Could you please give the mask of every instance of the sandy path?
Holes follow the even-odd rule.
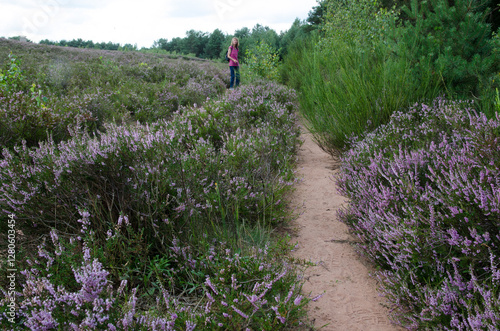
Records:
[[[345,199],[336,192],[336,187],[331,176],[338,170],[334,170],[338,165],[329,155],[321,150],[311,139],[311,135],[302,128],[302,138],[304,142],[299,151],[298,176],[303,179],[297,186],[292,198],[292,204],[300,215],[292,224],[298,236],[291,241],[297,241],[298,246],[294,253],[294,257],[313,262],[316,266],[308,268],[303,293],[315,295],[325,292],[324,296],[316,302],[311,302],[309,306],[309,315],[316,328],[329,324],[320,330],[340,330],[345,331],[364,330],[400,330],[389,322],[387,309],[382,306],[383,300],[377,293],[375,280],[369,276],[370,267],[363,263],[351,244],[356,239],[348,231],[347,226],[336,220],[336,210],[346,203]]]

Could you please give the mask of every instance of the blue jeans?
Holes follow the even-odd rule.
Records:
[[[230,88],[237,87],[239,86],[240,80],[239,66],[230,66],[230,72],[231,76],[230,81]],[[235,81],[236,79],[236,83]]]

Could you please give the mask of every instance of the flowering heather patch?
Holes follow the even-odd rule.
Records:
[[[270,225],[285,218],[283,197],[294,182],[292,167],[299,131],[295,125],[296,95],[292,90],[273,84],[258,86],[245,86],[216,100],[208,100],[200,106],[182,108],[169,119],[147,124],[104,124],[104,130],[95,134],[76,132],[67,141],[55,142],[50,139],[34,149],[23,145],[3,149],[0,164],[0,207],[4,214],[14,213],[20,228],[36,225],[41,233],[55,228],[76,245],[60,244],[54,231],[51,249],[42,247],[32,266],[26,266],[25,277],[19,285],[23,289],[17,301],[22,302],[20,319],[32,329],[66,327],[97,329],[163,330],[180,329],[285,329],[303,322],[302,307],[310,299],[300,296],[300,280],[295,269],[279,254],[265,248],[243,249],[237,245],[220,243],[216,235],[224,231],[230,239],[240,236],[239,229]],[[122,279],[128,279],[129,290],[115,288]]]
[[[121,106],[115,109],[110,100],[116,93],[104,93],[99,90],[94,92],[88,91],[84,94],[77,96],[69,96],[57,97],[49,92],[35,96],[31,93],[21,91],[4,95],[0,89],[0,146],[11,147],[20,143],[23,139],[28,146],[37,146],[40,141],[47,140],[49,134],[56,142],[70,138],[71,131],[85,129],[92,131],[103,128],[103,122],[112,120],[114,115],[118,119],[124,117],[125,109]],[[42,98],[50,101],[44,103],[38,102],[35,98]]]
[[[247,87],[219,101],[207,102],[203,108],[186,108],[170,121],[162,121],[147,125],[119,126],[115,124],[105,124],[105,132],[96,136],[85,133],[78,134],[70,140],[57,144],[52,141],[41,143],[39,148],[30,149],[25,146],[15,146],[13,152],[4,148],[0,171],[1,182],[0,203],[3,210],[14,212],[21,218],[30,222],[54,226],[54,219],[74,228],[75,206],[96,209],[93,215],[107,214],[104,210],[111,210],[116,217],[120,212],[142,219],[144,214],[155,220],[205,215],[214,205],[216,210],[220,201],[224,202],[225,215],[230,210],[238,209],[252,218],[264,217],[271,204],[280,204],[274,193],[292,184],[290,165],[298,133],[291,110],[294,104],[279,104],[273,97],[288,93],[292,97],[288,90],[271,86],[275,92],[262,96],[261,92],[268,87]]]
[[[31,45],[25,49],[18,49],[19,56],[10,58],[5,66],[8,80],[3,79],[0,88],[0,146],[12,147],[25,139],[28,146],[36,146],[50,134],[55,142],[69,139],[71,132],[76,129],[91,132],[104,129],[104,123],[114,121],[118,123],[129,120],[130,116],[141,123],[152,122],[169,118],[182,106],[200,105],[208,98],[214,98],[225,91],[229,79],[227,73],[209,62],[174,60],[136,53],[126,54],[119,52],[95,52],[49,48],[43,46],[35,47]],[[0,39],[0,59],[5,51],[1,46],[5,41]],[[25,54],[29,50],[29,57]]]
[[[388,124],[367,135],[363,140],[353,141],[353,148],[343,156],[343,165],[336,180],[342,193],[350,199],[350,207],[339,213],[341,218],[363,242],[360,246],[361,251],[381,268],[377,274],[382,283],[382,292],[392,304],[394,319],[409,329],[497,330],[500,325],[500,117],[490,120],[470,108],[470,104],[437,99],[432,105],[416,105],[407,112],[394,114]]]
[[[33,330],[69,329],[74,330],[178,330],[182,329],[225,330],[263,330],[286,329],[300,324],[305,315],[304,306],[311,300],[300,295],[302,281],[293,266],[283,262],[267,246],[242,256],[215,239],[211,243],[205,238],[195,251],[190,247],[182,246],[177,239],[172,240],[170,249],[162,259],[169,261],[163,276],[173,275],[177,279],[181,273],[198,279],[190,279],[197,284],[198,303],[194,305],[176,295],[171,283],[164,282],[159,278],[161,291],[155,298],[153,307],[147,311],[141,310],[138,288],[129,289],[127,280],[122,280],[118,287],[111,282],[103,264],[95,257],[96,253],[92,248],[92,235],[87,235],[85,239],[73,236],[69,242],[61,240],[53,229],[50,243],[39,245],[37,258],[29,262],[29,267],[21,273],[25,276],[22,292],[17,295],[19,306],[18,317],[23,326],[10,324],[11,331],[26,328]],[[82,236],[86,235],[89,214],[82,213]],[[5,316],[0,315],[0,323],[5,322]]]

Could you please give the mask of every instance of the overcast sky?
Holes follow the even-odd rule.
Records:
[[[45,38],[52,41],[69,40],[80,38],[97,42],[107,42],[136,44],[139,48],[152,46],[154,41],[163,38],[170,40],[175,37],[185,37],[187,31],[192,29],[209,33],[218,28],[228,35],[244,27],[253,28],[257,23],[272,28],[278,33],[289,29],[295,18],[306,19],[310,10],[317,5],[317,0],[291,0],[283,1],[261,0],[61,0],[0,0],[0,36],[9,37],[23,35],[36,43]]]

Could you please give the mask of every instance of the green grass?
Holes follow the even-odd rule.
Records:
[[[393,112],[403,109],[416,100],[431,98],[438,94],[438,89],[433,85],[430,75],[416,82],[412,77],[411,67],[405,58],[395,57],[388,52],[387,48],[381,47],[371,51],[358,48],[341,41],[323,41],[316,45],[310,44],[300,57],[293,73],[295,82],[300,91],[301,112],[307,121],[316,140],[323,149],[332,154],[338,154],[347,146],[350,136],[359,136],[385,123]]]

